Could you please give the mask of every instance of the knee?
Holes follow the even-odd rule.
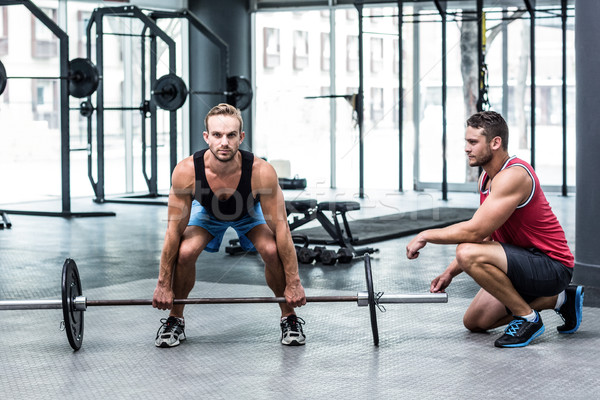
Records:
[[[479,255],[476,250],[477,246],[471,243],[462,243],[457,246],[456,251],[456,260],[460,268],[465,272],[469,273],[469,270],[476,264]]]
[[[262,243],[255,245],[258,251],[266,265],[272,265],[280,263],[280,261],[276,243],[274,239],[272,240],[267,240]]]
[[[483,325],[479,323],[479,321],[466,313],[463,317],[463,324],[465,328],[472,332],[477,333],[485,332],[487,330],[481,326]]]
[[[177,258],[178,265],[185,267],[194,266],[198,257],[202,250],[197,248],[197,247],[186,241],[182,241],[179,248],[178,259]]]

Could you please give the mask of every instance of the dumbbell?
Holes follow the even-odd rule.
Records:
[[[295,245],[295,248],[298,261],[303,264],[311,264],[315,260],[316,256],[315,252],[312,249],[308,248],[309,240],[305,234],[296,233],[292,235],[292,239],[294,243],[303,243],[302,246]]]
[[[337,262],[338,258],[338,252],[337,254],[334,250],[330,250],[326,249],[322,251],[321,250],[320,259],[321,263],[325,265],[333,265]]]
[[[343,247],[338,250],[337,254],[337,258],[340,263],[349,263],[353,260],[354,256],[353,252],[349,248]]]

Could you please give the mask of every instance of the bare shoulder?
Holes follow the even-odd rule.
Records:
[[[180,189],[189,189],[193,190],[195,181],[195,170],[194,165],[193,156],[189,156],[184,159],[177,164],[173,172],[172,177],[172,184],[173,188]]]
[[[261,190],[268,188],[272,188],[278,185],[278,181],[276,172],[272,165],[263,159],[255,156],[253,165],[252,176],[252,183],[253,191]]]
[[[498,173],[493,180],[493,189],[496,193],[513,194],[519,194],[526,198],[530,195],[533,185],[533,180],[527,171],[521,167],[509,167],[511,168],[506,168]]]

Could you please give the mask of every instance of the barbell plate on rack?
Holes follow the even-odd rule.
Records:
[[[374,344],[375,346],[379,346],[379,336],[377,322],[377,317],[376,312],[377,310],[373,285],[372,272],[371,267],[370,258],[369,254],[365,254],[364,259],[364,263],[369,305],[370,317],[372,331]]]
[[[6,70],[3,64],[0,59],[0,95],[3,93],[6,87],[7,83],[7,77]]]
[[[82,98],[90,96],[97,90],[99,83],[99,72],[95,65],[88,58],[74,58],[69,63],[69,94],[77,98]]]
[[[78,311],[74,304],[75,298],[82,295],[82,290],[81,283],[77,267],[75,261],[67,258],[63,266],[62,279],[62,306],[65,329],[69,343],[75,351],[79,350],[82,344],[84,329],[84,315],[83,311]]]
[[[159,78],[155,84],[152,93],[157,106],[165,110],[174,111],[182,107],[186,100],[188,93],[187,87],[183,79],[175,74],[167,74]]]
[[[241,110],[244,110],[250,106],[253,96],[252,86],[250,81],[246,77],[240,76],[232,76],[227,78],[226,84],[227,88],[226,102],[231,105]]]

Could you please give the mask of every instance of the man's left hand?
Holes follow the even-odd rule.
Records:
[[[287,284],[284,292],[284,296],[288,305],[292,307],[299,307],[306,304],[306,300],[305,293],[303,286],[299,282],[296,284]]]

